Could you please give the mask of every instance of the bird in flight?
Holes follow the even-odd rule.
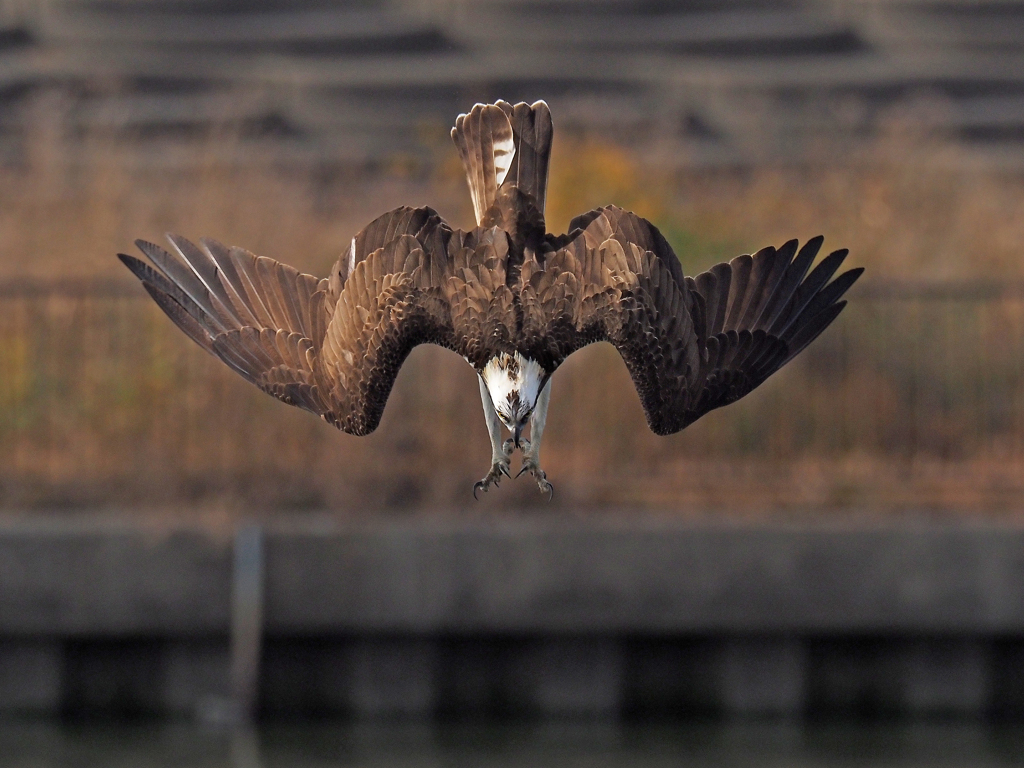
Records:
[[[400,207],[381,216],[357,233],[326,279],[304,274],[285,264],[204,238],[198,246],[178,235],[167,235],[174,253],[142,240],[135,242],[152,266],[130,255],[118,255],[167,315],[193,340],[268,394],[313,413],[347,433],[366,436],[377,428],[399,369],[415,345],[433,343],[461,354],[477,373],[491,449],[490,471],[473,488],[474,497],[511,474],[510,458],[521,450],[520,475],[529,471],[542,492],[553,493],[539,460],[553,373],[571,353],[596,341],[614,344],[631,375],[651,429],[660,436],[677,432],[706,413],[748,394],[813,341],[838,315],[847,302],[839,300],[863,271],[853,268],[832,280],[848,251],[834,251],[811,269],[823,239],[817,236],[800,248],[795,240],[717,265],[695,277],[687,277],[668,243],[653,224],[632,213],[610,205],[573,218],[566,235],[546,232],[544,209],[553,128],[547,104],[478,104],[457,119],[452,135],[466,172],[477,224],[469,232],[451,228],[431,207]]]

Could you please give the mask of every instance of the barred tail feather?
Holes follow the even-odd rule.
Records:
[[[482,222],[485,213],[495,200],[498,188],[505,179],[514,155],[514,147],[512,127],[504,111],[499,106],[478,104],[467,114],[460,114],[452,131],[452,137],[457,147],[466,172],[477,223]]]
[[[553,132],[550,110],[544,101],[538,101],[531,105],[521,103],[513,105],[500,101],[496,104],[504,110],[512,126],[515,151],[505,184],[514,184],[520,191],[533,197],[540,212],[544,212],[549,161]]]
[[[482,223],[486,212],[496,200],[498,189],[504,185],[511,185],[535,199],[538,210],[543,211],[544,206],[552,133],[551,113],[543,100],[530,105],[523,103],[512,105],[502,100],[490,105],[476,104],[469,113],[459,115],[451,135],[458,149],[467,177],[477,222]]]

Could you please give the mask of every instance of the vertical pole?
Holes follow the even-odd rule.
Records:
[[[263,532],[259,525],[250,524],[241,526],[236,532],[234,544],[233,570],[231,604],[231,663],[230,674],[231,694],[236,717],[242,723],[251,722],[256,712],[263,623]]]
[[[251,725],[244,725],[234,728],[230,735],[229,750],[229,768],[262,768],[262,760],[260,748],[259,736],[255,728]]]

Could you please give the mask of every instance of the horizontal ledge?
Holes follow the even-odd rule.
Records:
[[[574,522],[525,520],[467,524],[430,522],[352,525],[323,524],[272,526],[266,530],[266,622],[270,634],[309,635],[376,633],[616,633],[663,634],[740,633],[895,633],[1024,634],[1024,527],[991,525],[881,525],[864,527],[712,525],[633,521]],[[141,527],[70,525],[0,525],[0,635],[200,635],[227,632],[231,565],[230,541],[195,530],[154,533]]]

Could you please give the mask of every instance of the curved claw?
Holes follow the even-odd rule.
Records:
[[[515,477],[516,479],[527,471],[531,469],[530,465],[526,464],[523,464],[518,472]]]
[[[508,463],[499,460],[493,462],[490,470],[486,476],[481,480],[475,483],[473,487],[473,494],[475,499],[479,500],[478,492],[482,489],[485,493],[488,492],[491,486],[499,487],[502,475],[506,476],[511,478]]]
[[[553,501],[553,485],[546,481],[543,485],[546,486],[546,489],[549,495],[549,502]],[[545,489],[542,485],[541,490],[543,492]]]

